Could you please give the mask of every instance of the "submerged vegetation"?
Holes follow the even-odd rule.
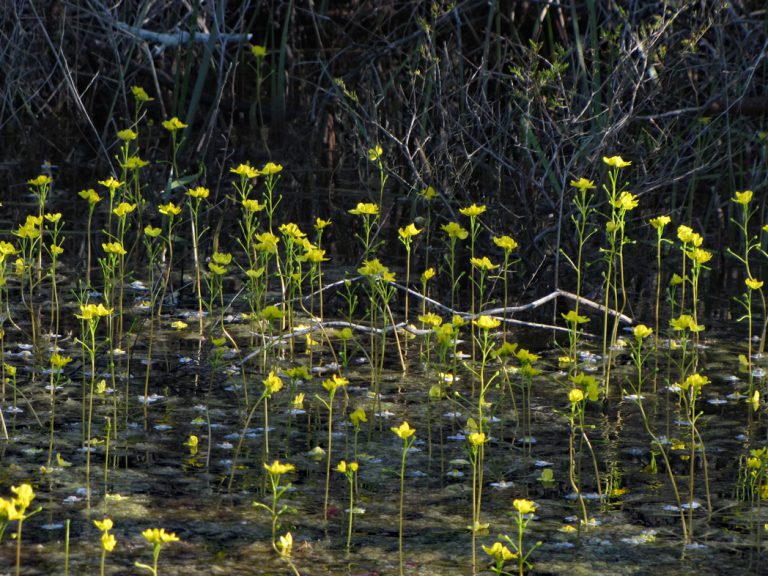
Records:
[[[709,563],[702,550],[747,572],[763,560],[768,519],[765,350],[768,330],[764,277],[768,258],[764,165],[767,139],[749,120],[747,96],[762,63],[736,59],[729,37],[748,34],[759,17],[742,4],[696,11],[683,2],[652,6],[647,14],[589,1],[566,14],[563,7],[476,2],[357,6],[352,17],[322,1],[302,8],[276,0],[222,14],[192,1],[191,34],[161,35],[131,17],[135,2],[121,12],[75,12],[78,23],[99,22],[121,33],[110,44],[120,75],[108,100],[86,100],[61,51],[54,66],[86,120],[94,155],[74,184],[68,159],[17,168],[11,179],[25,189],[0,208],[0,564],[21,573],[179,573],[193,571],[268,573],[515,574],[568,572],[573,562],[647,561],[649,571],[669,561],[693,574]],[[744,85],[720,87],[709,100],[684,107],[674,71],[700,69],[713,52]],[[9,132],[40,102],[20,77],[6,92],[0,120]],[[382,33],[363,58],[346,50],[350,32],[332,29],[346,20]],[[291,106],[313,109],[303,126]],[[318,78],[298,83],[301,65]],[[92,91],[104,95],[102,76],[94,76]],[[709,82],[703,72],[687,75],[691,83]]]

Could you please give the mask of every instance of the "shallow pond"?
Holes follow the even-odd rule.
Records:
[[[95,380],[105,379],[107,386],[90,394],[91,368],[81,349],[74,305],[67,304],[57,349],[75,359],[58,374],[46,362],[55,345],[49,334],[34,352],[6,322],[4,361],[16,369],[15,381],[7,373],[3,411],[10,439],[1,443],[3,497],[10,497],[9,485],[32,483],[41,511],[23,523],[22,574],[64,574],[66,556],[70,574],[98,573],[101,534],[92,521],[111,517],[118,546],[107,555],[106,574],[138,574],[134,562],[150,563],[153,551],[140,532],[157,526],[176,533],[181,541],[164,546],[159,560],[161,574],[289,574],[290,568],[271,547],[271,515],[253,502],[272,503],[265,463],[291,463],[296,470],[280,477],[286,509],[277,523],[277,535],[292,533],[292,560],[300,574],[399,574],[398,533],[402,441],[391,429],[406,420],[417,430],[406,458],[403,533],[405,574],[471,574],[473,454],[468,438],[478,407],[478,364],[450,359],[440,366],[432,340],[400,337],[407,370],[400,368],[395,338],[388,338],[382,373],[371,368],[370,337],[362,332],[344,344],[335,331],[315,332],[309,355],[304,334],[246,360],[253,326],[233,309],[224,321],[232,340],[199,343],[193,309],[168,306],[156,329],[147,397],[144,393],[147,348],[145,338],[126,337],[127,355],[115,355],[114,390],[108,352],[99,350]],[[747,456],[767,444],[763,407],[750,403],[749,376],[739,365],[737,353],[710,332],[696,348],[700,371],[713,381],[701,389],[693,470],[695,481],[690,545],[684,547],[681,517],[660,447],[668,455],[688,518],[691,428],[683,416],[680,396],[666,379],[669,359],[680,355],[661,344],[656,392],[652,377],[645,379],[640,399],[659,444],[653,444],[630,386],[637,378],[627,347],[616,351],[608,398],[585,402],[585,420],[574,438],[575,468],[588,516],[587,527],[569,475],[570,404],[567,368],[557,362],[564,350],[541,346],[528,397],[517,359],[488,359],[485,378],[494,377],[487,392],[481,520],[490,526],[477,532],[477,573],[490,574],[491,560],[482,550],[504,533],[516,540],[514,499],[532,499],[537,507],[526,528],[524,548],[542,542],[529,558],[535,574],[761,574],[768,509],[759,502],[759,485],[747,490]],[[340,373],[349,380],[335,395],[327,518],[325,508],[328,437],[328,391],[321,383]],[[347,552],[350,483],[336,468],[341,459],[358,462],[351,547]],[[11,522],[0,547],[0,573],[12,573],[16,550]],[[88,475],[82,411],[93,398],[93,444]],[[269,367],[275,369],[284,386],[267,400],[268,439],[262,394]],[[580,355],[580,370],[599,376],[603,366],[596,352]],[[126,327],[146,322],[146,308],[126,309]],[[368,419],[355,430],[349,414],[362,407]],[[764,370],[753,366],[753,387],[764,389]],[[51,387],[55,380],[55,422],[50,435]],[[297,366],[306,366],[313,378],[287,375]],[[506,335],[511,342],[534,341],[523,332]],[[126,301],[142,302],[142,291],[126,291]],[[471,353],[469,327],[458,350]],[[503,337],[496,329],[489,333],[496,348]],[[175,320],[185,320],[188,328],[170,329]],[[646,363],[646,375],[653,375],[654,356]],[[586,439],[593,447],[599,482]],[[380,404],[372,392],[380,386]]]

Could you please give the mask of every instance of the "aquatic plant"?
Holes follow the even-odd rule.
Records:
[[[392,427],[391,430],[403,441],[400,474],[400,492],[399,515],[399,568],[400,576],[404,576],[404,558],[403,535],[404,513],[405,485],[405,474],[406,458],[409,450],[415,441],[415,429],[410,426],[407,421],[403,421],[398,427]]]
[[[332,457],[332,439],[333,415],[334,399],[338,389],[347,386],[349,381],[343,377],[335,374],[322,382],[322,386],[328,393],[328,401],[316,394],[315,397],[328,411],[327,442],[326,478],[325,485],[324,514],[324,518],[327,522],[328,516],[328,508],[330,485],[331,459]]]
[[[456,310],[457,300],[457,294],[460,281],[465,272],[462,271],[457,274],[456,251],[457,244],[459,240],[464,240],[469,236],[469,232],[456,222],[450,222],[441,226],[441,228],[445,233],[448,246],[448,254],[445,258],[450,278],[450,306],[452,310]]]
[[[538,506],[533,501],[524,499],[514,499],[513,506],[516,512],[515,518],[517,531],[516,540],[512,540],[507,534],[501,537],[511,546],[516,556],[518,567],[518,575],[523,576],[526,569],[533,566],[528,560],[529,556],[542,544],[541,540],[537,542],[526,551],[524,544],[524,536],[530,521],[534,518],[535,512]]]
[[[339,462],[336,470],[344,475],[349,485],[349,498],[348,519],[347,540],[346,544],[347,552],[351,550],[351,542],[353,530],[353,520],[356,509],[354,505],[354,499],[355,489],[357,482],[357,476],[359,465],[356,461],[348,463],[344,460]]]
[[[199,336],[202,340],[204,330],[203,319],[202,270],[200,258],[200,244],[205,230],[200,228],[200,213],[203,202],[209,197],[210,192],[206,187],[199,186],[187,191],[188,201],[188,205],[190,212],[190,218],[191,234],[193,245],[193,257],[195,269],[195,290],[198,306],[198,324]]]
[[[278,521],[280,516],[288,510],[288,505],[279,506],[281,498],[291,486],[290,482],[281,486],[281,477],[296,470],[295,465],[288,463],[282,463],[278,460],[274,460],[272,464],[268,464],[264,463],[264,468],[267,473],[270,485],[271,495],[271,501],[269,505],[256,501],[253,502],[253,506],[259,508],[267,510],[271,516],[272,546],[275,551],[282,555],[280,548],[279,549],[277,539]]]
[[[94,520],[95,526],[100,530],[101,534],[100,543],[101,547],[100,570],[100,576],[104,576],[105,572],[105,564],[107,552],[113,552],[117,542],[115,536],[109,532],[113,527],[113,521],[107,517],[102,520]]]
[[[399,239],[406,249],[406,274],[405,285],[408,289],[410,285],[411,257],[411,249],[414,238],[424,230],[422,229],[417,229],[415,224],[411,223],[405,227],[398,229],[398,235]],[[404,316],[404,321],[408,324],[409,312],[409,293],[407,289],[405,293]]]
[[[16,521],[17,525],[15,537],[16,541],[16,549],[15,570],[16,576],[20,576],[21,570],[22,532],[23,523],[42,509],[41,507],[33,511],[28,513],[29,508],[35,497],[35,493],[30,484],[23,484],[19,486],[12,486],[11,489],[14,495],[10,500],[2,498],[0,498],[0,523],[3,525],[0,528],[0,540],[5,529],[5,525],[9,522]]]
[[[166,544],[181,541],[174,533],[168,533],[162,527],[143,530],[142,535],[148,543],[152,544],[153,548],[153,561],[152,566],[137,562],[134,565],[138,568],[146,570],[154,576],[158,576],[158,561],[161,550]]]

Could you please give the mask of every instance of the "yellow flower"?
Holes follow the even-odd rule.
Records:
[[[192,189],[187,192],[188,195],[193,198],[204,199],[208,198],[210,193],[209,189],[201,186]]]
[[[115,190],[123,185],[124,183],[117,180],[111,176],[105,180],[99,181],[97,182],[105,187],[109,189],[112,194]]]
[[[251,45],[251,51],[252,55],[257,58],[263,58],[267,55],[267,51],[266,46],[256,45]]]
[[[291,402],[292,407],[295,409],[300,409],[303,407],[303,403],[305,398],[305,394],[303,393],[298,393],[300,394],[295,395]]]
[[[85,190],[81,190],[78,194],[81,198],[85,199],[88,203],[92,205],[98,203],[101,199],[94,189],[89,189]]]
[[[663,229],[665,226],[671,222],[671,218],[667,215],[663,215],[658,217],[650,219],[650,223],[654,229],[659,230]]]
[[[437,191],[430,185],[424,189],[419,192],[419,195],[427,201],[430,201],[437,197]]]
[[[433,278],[434,277],[436,273],[434,267],[429,267],[431,268],[428,268],[423,272],[421,276],[421,280],[422,282],[426,282]]]
[[[179,540],[175,533],[168,533],[162,528],[145,529],[142,533],[142,535],[150,544],[163,544],[171,542],[178,542]]]
[[[506,562],[515,558],[517,558],[517,554],[511,551],[508,547],[497,541],[490,547],[483,545],[482,546],[483,551],[497,562]]]
[[[283,382],[281,378],[273,371],[272,369],[266,379],[263,382],[265,389],[265,393],[269,396],[279,391],[283,388]]]
[[[704,330],[704,326],[696,324],[691,315],[683,314],[677,318],[670,321],[671,328],[676,331],[680,331],[688,329],[692,332],[699,332]]]
[[[384,265],[376,258],[364,261],[363,266],[358,269],[358,273],[362,275],[382,280],[386,282],[394,281],[395,275]]]
[[[710,383],[708,377],[696,373],[689,375],[682,383],[678,384],[682,390],[686,390],[690,388],[700,389],[703,386]]]
[[[508,236],[505,235],[500,237],[494,237],[493,240],[494,244],[506,252],[510,252],[514,250],[518,247],[518,243],[515,240]]]
[[[583,391],[578,388],[574,388],[570,390],[568,397],[571,404],[575,404],[582,401],[585,397]]]
[[[137,156],[132,156],[127,158],[125,162],[121,163],[121,167],[127,170],[137,170],[146,166],[150,163],[144,160]]]
[[[154,98],[148,96],[147,92],[142,87],[138,86],[132,86],[131,91],[135,99],[139,102],[145,103],[154,100]]]
[[[31,186],[41,187],[49,185],[52,181],[51,177],[47,175],[40,175],[35,178],[28,180],[28,184],[33,185]]]
[[[279,242],[279,238],[270,232],[265,232],[263,233],[254,235],[257,242],[254,247],[257,251],[271,253],[273,254],[277,252],[277,246]]]
[[[174,321],[171,325],[174,329],[179,331],[182,330],[186,329],[188,326],[188,324],[180,320],[176,320],[178,321]]]
[[[208,262],[208,267],[211,273],[217,276],[221,276],[227,273],[226,267],[215,263],[216,262]]]
[[[355,208],[348,211],[351,214],[355,215],[376,216],[379,214],[379,208],[377,204],[373,203],[367,203],[359,202]]]
[[[116,546],[117,542],[115,536],[105,531],[102,535],[101,540],[101,544],[103,549],[108,552],[112,552]]]
[[[283,170],[283,166],[279,164],[276,164],[272,162],[267,162],[264,166],[259,172],[261,175],[273,175],[277,174]]]
[[[81,304],[80,307],[81,314],[76,315],[77,318],[88,321],[103,317],[108,316],[113,312],[113,308],[106,308],[103,303],[95,304],[90,303],[88,304]]]
[[[96,519],[94,522],[95,526],[102,532],[110,531],[113,527],[113,522],[110,518],[106,518],[100,521]]]
[[[184,444],[184,446],[191,448],[197,448],[199,444],[199,440],[198,436],[194,435],[190,435],[188,439]]]
[[[409,223],[405,228],[399,228],[398,233],[401,240],[407,241],[424,231],[417,229],[414,223]]]
[[[345,473],[347,470],[347,465],[346,461],[342,460],[342,462],[341,460],[336,468],[337,472]]]
[[[270,475],[278,476],[286,474],[292,472],[296,470],[295,465],[287,463],[284,464],[279,462],[279,460],[274,460],[271,465],[264,464],[264,467]]]
[[[621,156],[615,156],[611,157],[603,157],[603,162],[608,165],[612,167],[618,168],[622,168],[631,165],[631,161],[626,161],[621,158]]]
[[[117,137],[121,140],[127,142],[135,140],[138,136],[137,132],[131,129],[125,129],[117,132]]]
[[[17,250],[12,244],[6,241],[0,241],[0,262],[2,258],[16,254]]]
[[[54,223],[58,223],[61,219],[63,214],[59,213],[47,213],[45,214],[44,215],[44,219],[49,222]]]
[[[748,278],[746,279],[745,280],[745,284],[752,290],[757,290],[761,288],[763,286],[764,282],[753,278]]]
[[[60,369],[64,367],[72,361],[71,357],[61,355],[57,353],[53,353],[50,359],[51,366],[55,368]]]
[[[441,228],[451,238],[456,238],[460,240],[463,240],[467,238],[469,234],[467,230],[462,227],[462,226],[455,222],[449,222],[449,223],[442,225]]]
[[[682,284],[684,280],[681,276],[675,273],[674,273],[671,279],[670,280],[670,285],[672,286],[676,286]]]
[[[252,179],[257,177],[259,173],[256,169],[251,166],[247,161],[245,164],[240,164],[235,168],[231,168],[230,171],[231,172],[238,175],[243,176],[249,179]]]
[[[566,314],[561,314],[562,316],[568,324],[577,324],[575,325],[586,323],[590,321],[588,317],[577,314],[575,310],[571,310]]]
[[[513,502],[513,506],[519,513],[523,515],[528,514],[535,512],[537,505],[533,501],[524,499],[515,499]]]
[[[690,244],[695,247],[699,247],[703,243],[703,238],[699,234],[694,232],[690,227],[685,225],[678,226],[677,235],[679,240],[685,244]]]
[[[653,329],[643,324],[639,324],[635,326],[633,332],[635,337],[639,340],[646,338],[652,334]]]
[[[473,218],[478,216],[482,214],[486,211],[486,205],[481,205],[479,206],[473,203],[471,206],[459,209],[459,212],[464,215]]]
[[[49,249],[52,255],[57,256],[63,254],[64,250],[62,246],[54,244],[49,245]]]
[[[418,320],[423,324],[428,325],[434,328],[439,327],[442,323],[442,318],[438,315],[434,313],[429,313],[418,316]]]
[[[322,385],[327,391],[331,392],[335,390],[340,387],[345,386],[349,383],[348,379],[338,375],[334,374],[332,377],[323,381]]]
[[[158,206],[158,210],[162,215],[169,216],[176,216],[180,214],[182,210],[181,207],[177,206],[173,203],[169,202],[169,203]]]
[[[485,434],[481,432],[474,432],[468,435],[468,439],[469,443],[473,446],[479,446],[485,443],[487,439]]]
[[[169,120],[163,121],[162,124],[163,128],[173,133],[181,129],[187,128],[188,126],[179,120],[178,117],[174,117]]]
[[[495,269],[499,268],[499,266],[492,263],[488,257],[485,256],[481,258],[475,257],[476,258],[471,258],[470,262],[474,267],[484,271],[491,271]]]
[[[162,232],[161,228],[157,227],[152,227],[151,225],[147,225],[144,229],[144,234],[152,238],[158,237],[161,233]]]
[[[689,253],[689,258],[695,263],[701,265],[707,262],[712,259],[713,254],[709,251],[697,248]]]
[[[636,195],[634,195],[627,191],[623,191],[618,198],[612,203],[615,208],[620,209],[625,211],[629,211],[633,209],[639,205],[639,201]]]
[[[583,177],[578,180],[572,180],[570,183],[571,186],[583,192],[596,188],[596,186],[594,182]]]
[[[279,231],[284,235],[290,237],[294,239],[300,239],[306,237],[305,233],[301,231],[297,224],[293,223],[282,224],[279,228]]]
[[[486,315],[482,315],[474,321],[473,319],[473,324],[482,330],[489,330],[494,329],[500,326],[501,322],[499,319],[495,318]]]
[[[15,495],[13,499],[16,504],[18,509],[23,513],[30,505],[35,496],[35,494],[30,484],[25,483],[17,487],[12,485],[11,490]]]
[[[379,144],[368,150],[368,157],[370,161],[374,162],[379,161],[383,153],[383,149]]]
[[[102,248],[107,254],[111,254],[124,255],[128,253],[124,248],[120,242],[115,241],[110,243],[102,243]]]
[[[361,422],[367,422],[367,417],[365,412],[362,407],[357,407],[349,416],[350,420],[354,427],[358,427]]]
[[[232,256],[230,253],[226,253],[214,252],[212,256],[213,261],[217,264],[224,266],[229,265],[232,260]]]
[[[747,190],[742,192],[735,192],[735,197],[731,199],[735,203],[746,206],[750,203],[753,197],[753,190]]]
[[[327,226],[331,225],[331,221],[329,220],[325,220],[318,217],[317,216],[314,227],[317,231],[321,231],[325,229]]]
[[[516,351],[515,355],[518,360],[519,361],[524,364],[531,364],[534,362],[539,360],[539,355],[532,353],[525,349],[522,348]]]
[[[291,533],[287,532],[284,536],[280,536],[278,544],[279,552],[280,556],[285,558],[289,558],[292,552],[293,540]]]
[[[398,427],[392,427],[390,431],[394,432],[400,439],[405,440],[412,436],[415,432],[415,429],[410,427],[410,425],[405,421]]]

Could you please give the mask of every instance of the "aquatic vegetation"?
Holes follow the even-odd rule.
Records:
[[[161,550],[167,543],[179,542],[180,539],[173,533],[166,532],[163,528],[154,528],[145,530],[141,533],[145,540],[153,546],[153,562],[151,566],[143,563],[136,562],[135,566],[149,572],[154,576],[158,576],[158,561]]]
[[[253,502],[253,506],[267,510],[271,516],[272,538],[272,545],[276,552],[283,555],[285,548],[279,548],[277,539],[278,521],[281,515],[285,513],[289,509],[287,505],[279,506],[280,500],[291,487],[290,482],[281,486],[281,480],[282,476],[296,471],[295,465],[288,463],[282,463],[278,460],[274,460],[272,464],[264,464],[264,468],[267,473],[269,481],[271,493],[271,501],[269,505],[256,501]]]
[[[114,551],[117,541],[114,535],[109,532],[113,527],[113,521],[107,517],[102,520],[94,520],[95,526],[100,530],[101,534],[100,542],[102,552],[100,562],[100,576],[104,576],[105,572],[106,553]]]
[[[400,492],[399,515],[399,567],[401,576],[405,575],[404,568],[403,526],[404,520],[405,484],[405,476],[406,458],[409,450],[415,441],[415,429],[410,426],[407,421],[403,421],[399,426],[390,428],[403,442],[402,449],[402,455],[400,471]]]

